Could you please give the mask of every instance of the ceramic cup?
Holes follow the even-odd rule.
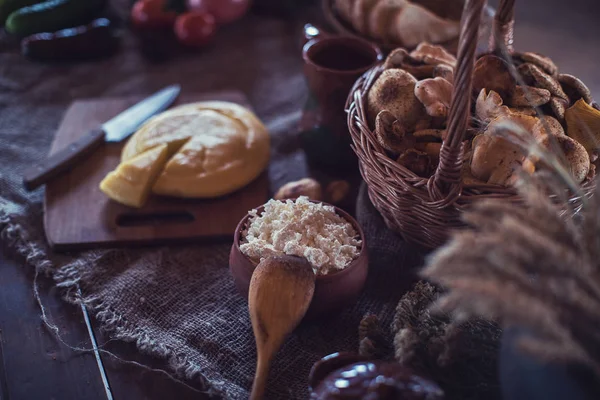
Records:
[[[376,45],[357,37],[326,34],[308,23],[304,28],[305,44],[303,48],[304,72],[308,84],[309,94],[300,125],[303,147],[310,162],[329,169],[344,169],[357,165],[356,157],[350,147],[351,140],[347,125],[347,116],[345,110],[346,99],[356,80],[364,73],[382,60],[383,56],[381,51]]]

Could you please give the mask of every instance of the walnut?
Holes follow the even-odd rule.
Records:
[[[517,85],[508,103],[510,106],[517,107],[538,107],[543,105],[549,102],[551,98],[551,94],[548,90],[529,86],[521,86]]]
[[[592,94],[588,87],[579,79],[573,75],[565,74],[558,74],[558,81],[566,94],[571,101],[573,103],[582,98],[583,98],[585,102],[589,104],[593,102]]]
[[[377,116],[382,110],[386,110],[393,114],[394,117],[402,123],[402,127],[407,131],[414,130],[416,123],[421,120],[426,113],[423,106],[414,94],[414,90],[417,80],[407,72],[399,69],[389,69],[382,72],[369,91],[367,98],[367,113],[371,124],[373,124]]]
[[[338,204],[344,200],[348,194],[350,190],[350,185],[347,181],[343,180],[336,180],[338,181],[333,181],[328,184],[325,191],[326,193],[326,201],[332,204]]]
[[[499,94],[503,100],[510,98],[515,86],[515,80],[510,72],[509,67],[505,61],[500,58],[493,55],[484,55],[478,59],[475,65],[473,75],[473,89],[477,94],[483,89],[492,90]]]
[[[423,42],[418,45],[417,48],[410,53],[411,58],[420,62],[433,65],[444,64],[454,67],[456,64],[456,58],[441,46],[431,44]]]
[[[308,196],[312,200],[322,200],[322,192],[321,185],[315,180],[311,178],[305,178],[297,181],[287,183],[281,187],[279,189],[273,198],[277,200],[292,199],[301,196]]]
[[[414,94],[425,107],[427,114],[433,117],[447,117],[451,100],[453,87],[451,83],[442,78],[434,78],[420,81],[415,85]]]

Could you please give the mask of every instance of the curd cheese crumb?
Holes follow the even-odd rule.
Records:
[[[328,274],[345,268],[351,261],[357,257],[360,251],[361,242],[355,229],[347,220],[337,214],[333,207],[311,202],[306,196],[302,196],[295,200],[278,201],[273,199],[267,202],[261,215],[255,210],[251,210],[248,225],[242,233],[242,243],[240,247],[241,252],[254,261],[258,262],[272,255],[283,254],[299,256],[306,258],[313,268],[314,274]]]

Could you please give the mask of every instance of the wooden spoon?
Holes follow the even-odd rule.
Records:
[[[314,293],[315,281],[315,275],[311,266],[305,258],[284,255],[270,257],[260,262],[254,271],[251,279],[248,298],[249,308],[257,349],[257,367],[250,399],[255,400],[262,399],[272,358],[282,344],[287,335],[292,332],[304,316],[311,302]]]

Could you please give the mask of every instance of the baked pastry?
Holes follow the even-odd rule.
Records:
[[[170,196],[194,198],[212,198],[228,194],[243,187],[258,177],[268,164],[270,151],[270,140],[267,130],[257,117],[249,110],[237,104],[219,101],[209,101],[190,104],[177,107],[156,116],[143,125],[131,138],[125,146],[122,153],[121,166],[107,177],[117,173],[122,166],[132,162],[141,155],[160,146],[166,146],[166,162],[159,167],[154,164],[147,169],[159,168],[158,174],[145,184],[150,185],[152,193]],[[106,193],[117,201],[121,201],[119,197]]]
[[[460,20],[464,0],[447,0],[443,1],[425,0],[335,0],[335,7],[339,16],[354,28],[358,33],[385,43],[408,48],[415,48],[420,42],[439,43],[444,43],[457,38],[459,34]]]

